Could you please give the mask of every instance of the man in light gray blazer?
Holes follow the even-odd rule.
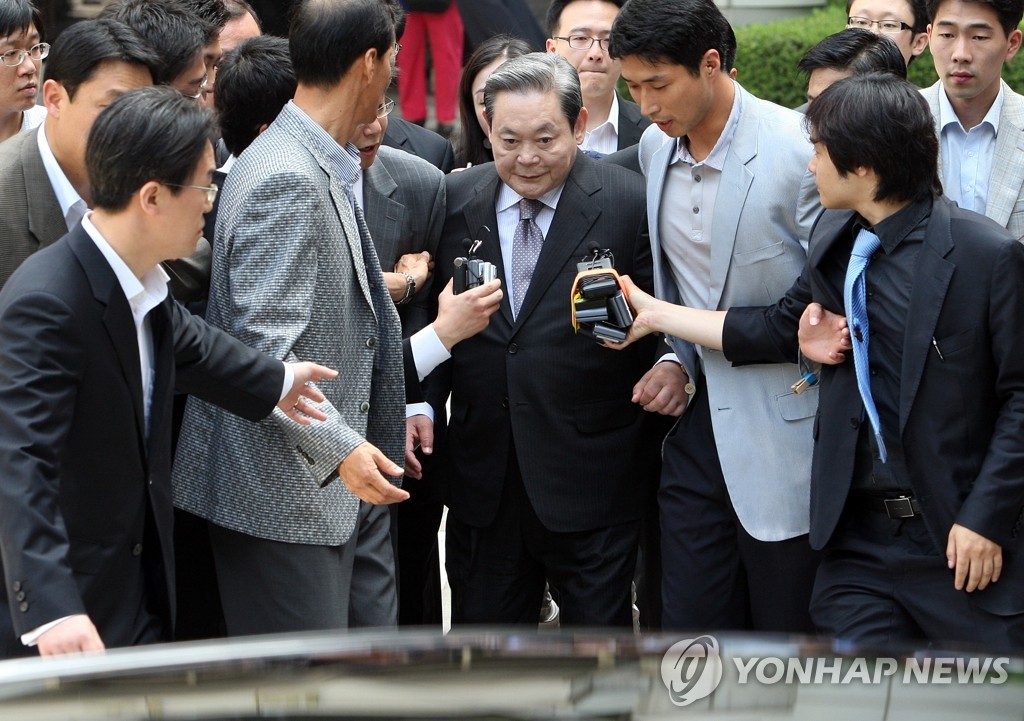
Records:
[[[819,208],[812,178],[805,170],[812,151],[796,113],[753,97],[731,79],[724,64],[730,27],[712,0],[632,0],[622,9],[611,31],[611,54],[621,58],[623,75],[642,111],[654,121],[640,142],[640,164],[646,178],[656,295],[671,302],[708,309],[769,303],[787,289],[803,268],[810,226]],[[659,499],[663,570],[663,626],[667,628],[716,628],[797,631],[811,631],[808,604],[817,560],[807,543],[812,424],[817,402],[815,389],[796,395],[789,386],[801,376],[796,365],[733,367],[719,352],[671,338],[670,344],[689,377],[692,396],[688,409],[665,442]]]
[[[944,194],[963,208],[983,214],[1005,227],[1017,238],[1024,240],[1024,97],[1012,90],[1001,78],[1002,66],[1014,57],[1021,45],[1022,34],[1018,27],[1024,13],[1024,1],[1013,0],[1009,2],[945,0],[928,2],[931,23],[929,27],[929,45],[939,81],[922,92],[929,104],[940,140],[940,171]]]
[[[298,85],[294,98],[236,162],[228,178],[219,209],[208,321],[275,357],[316,359],[341,370],[338,379],[322,384],[328,420],[314,428],[301,428],[279,416],[258,423],[240,422],[190,398],[175,465],[175,505],[210,521],[211,538],[228,631],[231,635],[345,627],[350,623],[350,604],[356,605],[362,623],[393,624],[395,616],[394,566],[390,550],[387,509],[377,505],[403,500],[409,495],[399,488],[404,454],[404,393],[400,321],[384,282],[368,230],[351,190],[360,170],[350,140],[359,124],[373,123],[392,74],[397,6],[377,0],[349,0],[327,3],[309,0],[297,5],[292,22],[290,51]],[[356,553],[365,545],[378,550],[372,554]],[[339,475],[344,484],[328,482]]]

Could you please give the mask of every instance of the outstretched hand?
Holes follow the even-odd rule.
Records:
[[[629,303],[633,310],[634,320],[627,332],[627,336],[624,341],[617,343],[603,340],[602,344],[606,347],[618,350],[625,348],[631,344],[655,331],[653,314],[655,309],[661,302],[635,285],[628,275],[621,275],[620,282]]]
[[[829,365],[836,365],[845,361],[845,352],[852,348],[846,317],[824,309],[819,303],[810,303],[800,318],[798,333],[800,351],[808,359]]]
[[[336,370],[310,362],[295,362],[289,364],[293,370],[294,378],[291,388],[288,393],[277,405],[285,414],[288,418],[302,425],[310,425],[313,420],[322,421],[327,420],[327,415],[313,405],[324,400],[323,394],[311,384],[321,380],[334,378],[339,374]]]

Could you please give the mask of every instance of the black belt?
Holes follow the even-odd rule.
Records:
[[[859,510],[866,510],[884,513],[891,519],[899,519],[910,518],[922,514],[922,509],[917,499],[907,496],[901,496],[888,498],[866,494],[852,494],[851,503],[853,507]]]

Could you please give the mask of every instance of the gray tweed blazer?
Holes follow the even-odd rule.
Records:
[[[400,322],[386,289],[366,224],[355,218],[342,181],[294,106],[289,103],[274,122],[239,159],[228,177],[219,209],[207,321],[276,358],[312,360],[339,370],[339,378],[318,384],[327,399],[321,406],[330,419],[307,427],[293,423],[279,411],[257,423],[246,421],[193,398],[189,398],[173,471],[175,505],[229,529],[276,541],[326,545],[344,544],[353,532],[359,502],[339,481],[321,486],[335,475],[338,463],[366,439],[401,466],[404,458],[404,394]]]

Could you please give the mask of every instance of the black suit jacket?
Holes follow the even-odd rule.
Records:
[[[454,157],[452,145],[448,140],[434,132],[400,118],[395,117],[390,119],[382,141],[383,145],[406,151],[429,162],[446,174],[450,172],[454,164]]]
[[[947,199],[934,200],[907,313],[899,401],[900,437],[913,489],[923,509],[923,518],[940,553],[944,556],[949,530],[956,522],[1003,546],[1004,568],[1000,581],[972,594],[972,599],[991,613],[1024,613],[1024,571],[1021,558],[1024,509],[1024,248],[1006,230],[981,215],[959,209]],[[843,314],[843,283],[852,243],[850,212],[824,211],[811,236],[812,251],[802,276],[781,301],[768,309],[732,309],[727,316],[723,340],[727,357],[734,362],[777,360],[794,356],[796,325],[806,303],[813,299],[835,313]],[[810,540],[815,549],[824,547],[835,532],[851,486],[862,404],[857,390],[852,353],[843,364],[823,368],[812,470]]]
[[[638,143],[645,129],[650,125],[651,121],[643,116],[638,105],[620,96],[618,100],[619,113],[618,126],[618,141],[617,150],[622,150]]]
[[[641,177],[578,153],[565,185],[518,318],[514,323],[507,295],[485,331],[455,346],[452,358],[428,379],[428,392],[432,400],[452,392],[445,472],[448,507],[459,520],[477,527],[489,524],[497,512],[510,453],[515,448],[525,488],[542,523],[558,531],[588,530],[639,519],[641,496],[636,490],[637,456],[643,429],[642,410],[630,401],[633,384],[650,368],[654,354],[653,338],[620,351],[606,349],[571,328],[570,291],[577,272],[576,264],[594,245],[614,251],[616,269],[649,289],[652,284],[651,253],[645,230],[645,192]],[[477,256],[496,265],[503,283],[507,279],[498,238],[495,202],[500,182],[492,162],[448,176],[448,211],[437,258],[435,288],[443,288],[451,274],[453,258],[464,254],[463,238],[478,237],[484,225],[491,230]]]
[[[113,271],[80,225],[61,240],[28,258],[0,292],[0,463],[0,545],[6,593],[0,595],[0,651],[5,656],[32,653],[20,644],[20,635],[62,616],[87,612],[107,646],[131,645],[139,636],[137,613],[144,602],[171,628],[174,612],[174,592],[170,466],[171,401],[175,386],[255,420],[272,411],[284,382],[282,365],[198,321],[170,298],[151,311],[155,368],[148,438],[145,433],[139,352],[131,309]]]

